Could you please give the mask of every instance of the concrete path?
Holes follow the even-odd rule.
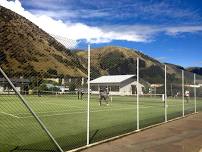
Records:
[[[171,122],[137,133],[112,141],[95,146],[88,149],[83,150],[82,152],[202,152],[202,113],[198,113],[198,114],[188,116],[188,117]]]

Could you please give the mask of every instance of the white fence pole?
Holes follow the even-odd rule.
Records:
[[[167,122],[167,106],[168,108],[167,101],[167,67],[165,64],[165,102],[164,100],[165,104],[164,102],[165,106],[165,122]]]
[[[90,137],[89,139],[90,135],[90,44],[88,44],[88,97],[87,101],[88,99],[87,104],[87,145],[91,144],[90,143]]]
[[[182,70],[182,114],[184,118],[185,114],[185,110],[184,99],[185,88],[184,87],[184,70]]]
[[[139,125],[139,58],[137,58],[137,83],[136,87],[137,91],[137,130],[138,132],[140,128]]]
[[[194,74],[194,94],[195,108],[195,114],[197,111],[197,105],[196,92],[196,74]]]

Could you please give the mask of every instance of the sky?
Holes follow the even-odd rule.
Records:
[[[142,52],[163,62],[167,62],[180,65],[185,67],[198,66],[202,67],[202,0],[89,0],[12,0],[0,0],[0,5],[1,5],[25,17],[53,36],[59,41],[68,47],[72,48],[79,44],[86,43],[91,43],[92,48],[97,47],[112,45],[131,48]],[[70,41],[63,41],[67,39]]]

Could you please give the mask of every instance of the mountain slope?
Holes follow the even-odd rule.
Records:
[[[188,70],[186,71],[189,71],[195,73],[199,75],[202,75],[202,67],[191,67],[186,69]]]
[[[68,76],[75,77],[80,77],[86,76],[86,71],[84,67],[80,63],[77,56],[73,54],[61,44],[56,41],[55,39],[28,20],[21,16],[1,6],[0,7],[0,63],[2,68],[11,76],[15,76],[17,77],[22,76],[35,75],[39,74],[48,77]]]
[[[163,64],[156,60],[136,50],[120,47],[112,46],[108,46],[106,47],[99,48],[93,49],[91,51],[91,72],[92,78],[95,78],[101,75],[105,75],[110,74],[110,75],[121,74],[136,74],[136,58],[139,57],[140,59],[140,77],[149,82],[150,83],[164,83],[164,68],[165,64]],[[184,68],[182,67],[171,64],[166,63],[167,67],[167,73],[168,82],[180,82],[181,80],[181,70]],[[79,51],[76,55],[80,56],[80,60],[86,68],[87,58],[87,52]],[[186,79],[190,79],[189,75],[188,78]]]

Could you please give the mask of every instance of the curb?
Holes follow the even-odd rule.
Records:
[[[100,141],[87,145],[74,149],[67,151],[65,152],[77,152],[93,147],[107,142],[114,141],[114,140],[122,138],[136,133],[146,130],[156,127],[161,125],[166,124],[170,122],[177,121],[175,120],[183,119],[192,115],[198,114],[199,112],[194,113],[196,112],[188,114],[187,115],[178,117],[171,119],[166,122],[163,122],[159,123],[146,127],[143,128],[138,130],[134,130],[134,131],[123,134],[110,138]]]

